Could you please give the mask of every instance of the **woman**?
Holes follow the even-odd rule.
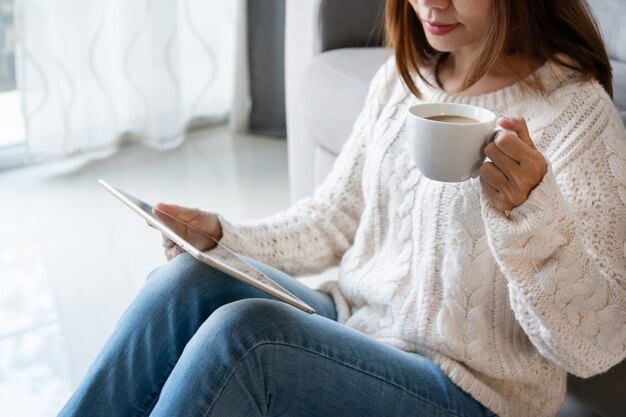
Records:
[[[626,132],[611,100],[611,70],[601,39],[583,0],[387,0],[387,39],[395,54],[375,76],[363,110],[329,177],[310,199],[302,200],[289,210],[266,219],[236,224],[212,213],[163,204],[158,208],[189,223],[261,263],[260,269],[319,311],[311,317],[197,262],[170,243],[165,252],[172,261],[152,273],[61,416],[365,416],[554,416],[564,399],[566,372],[585,377],[605,371],[626,357]],[[460,183],[440,183],[421,177],[406,149],[404,123],[408,107],[423,101],[461,102],[485,107],[505,117],[497,121],[507,132],[484,149],[489,159],[481,168],[480,178]],[[313,291],[273,267],[294,275],[318,272],[340,263],[339,281]],[[191,229],[178,230],[202,249],[210,250],[214,243]]]

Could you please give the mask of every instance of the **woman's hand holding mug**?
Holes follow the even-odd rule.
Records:
[[[489,110],[476,106],[454,103],[422,103],[409,108],[407,145],[409,152],[422,175],[434,180],[446,182],[459,182],[480,176],[480,181],[489,202],[508,216],[510,210],[526,201],[533,188],[540,182],[547,170],[547,164],[545,159],[535,146],[529,134],[525,120],[521,117],[497,119],[496,115]]]
[[[495,139],[484,148],[485,155],[491,160],[484,163],[480,169],[480,182],[490,203],[498,209],[506,213],[526,201],[530,193],[539,183],[547,171],[547,163],[542,154],[538,151],[529,135],[526,122],[522,117],[506,118],[499,118],[497,123],[504,130],[497,133]]]
[[[215,213],[205,212],[196,208],[187,208],[169,204],[159,203],[154,207],[153,214],[166,225],[188,242],[200,251],[207,251],[214,248],[216,245],[215,241],[219,241],[222,237],[222,229],[218,217]],[[165,254],[168,261],[185,251],[167,237],[163,236],[163,245],[165,249]]]

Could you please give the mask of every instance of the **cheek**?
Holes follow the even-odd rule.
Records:
[[[489,24],[489,20],[491,13],[491,0],[469,0],[461,2],[457,5],[457,12],[466,28],[473,36],[477,36],[484,31],[485,26]]]

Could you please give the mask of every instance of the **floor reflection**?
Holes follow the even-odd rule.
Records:
[[[14,417],[53,416],[70,394],[67,360],[64,354],[63,341],[52,292],[46,280],[46,268],[40,245],[36,242],[25,238],[19,232],[21,226],[14,221],[7,223],[5,218],[4,223],[0,224],[3,238],[0,243],[0,415]]]
[[[284,140],[245,135],[233,135],[223,126],[192,134],[180,148],[165,153],[138,147],[125,148],[112,158],[89,162],[71,161],[0,173],[0,417],[54,417],[80,381],[120,317],[143,284],[148,272],[164,262],[159,234],[100,187],[97,182],[100,177],[150,202],[165,201],[219,212],[233,219],[256,217],[272,214],[288,206],[287,146]]]

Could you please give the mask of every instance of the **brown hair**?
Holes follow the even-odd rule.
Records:
[[[577,71],[586,79],[593,78],[598,80],[610,96],[612,96],[612,77],[609,58],[596,21],[585,0],[492,0],[491,20],[492,24],[485,27],[482,46],[477,59],[463,83],[462,89],[467,89],[485,75],[503,51],[508,54],[515,53],[544,62],[549,60]],[[413,8],[408,0],[387,0],[385,15],[387,46],[395,52],[396,67],[404,83],[413,94],[420,98],[420,93],[412,78],[415,74],[425,80],[419,69],[433,64],[447,54],[434,50],[428,43],[421,24]],[[563,53],[567,58],[559,57],[556,53]],[[540,80],[538,85],[532,85],[541,90]]]

